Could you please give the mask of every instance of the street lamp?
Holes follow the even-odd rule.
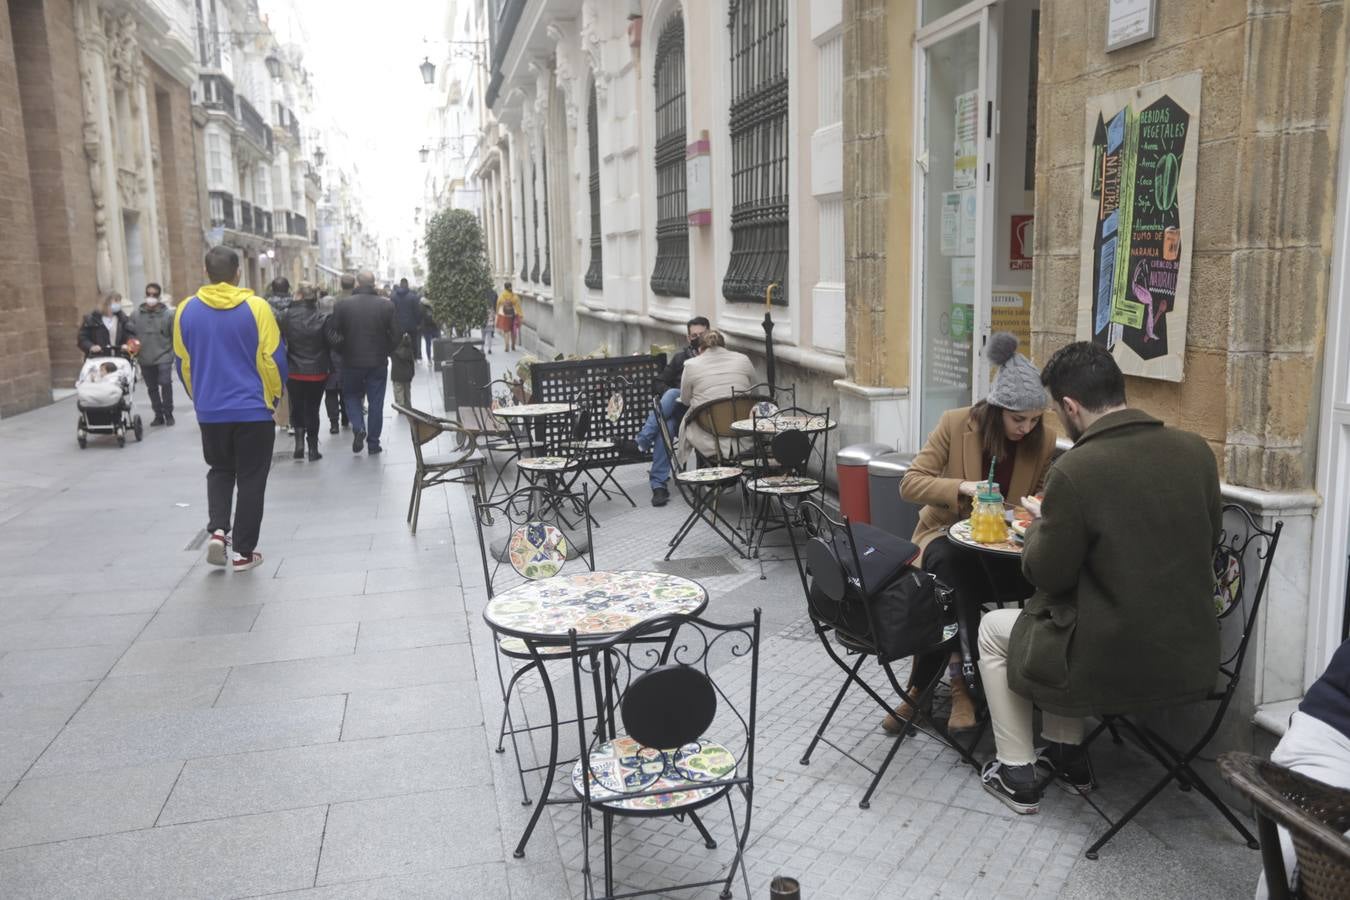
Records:
[[[427,162],[429,156],[430,150],[427,146],[424,146],[419,149],[420,160],[423,164]]]
[[[314,158],[316,167],[322,167],[325,156],[324,150],[320,147],[315,149],[314,154]]]
[[[274,54],[269,54],[264,61],[271,78],[275,80],[280,79],[282,72],[282,64],[280,59]]]
[[[424,57],[424,61],[419,66],[424,83],[430,85],[434,83],[436,66],[430,62],[429,57]]]

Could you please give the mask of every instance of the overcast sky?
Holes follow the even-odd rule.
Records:
[[[324,117],[340,121],[352,140],[351,151],[360,170],[361,193],[370,224],[383,238],[400,233],[414,237],[413,209],[420,204],[423,170],[416,150],[424,143],[431,88],[424,85],[417,67],[424,55],[423,36],[435,37],[445,8],[436,0],[260,0],[260,6],[282,43],[294,41],[304,47],[304,63],[314,77],[316,100]]]

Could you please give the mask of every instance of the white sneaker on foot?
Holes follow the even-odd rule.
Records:
[[[247,556],[236,555],[232,564],[232,568],[234,572],[240,572],[249,570],[257,567],[261,565],[263,561],[263,557],[261,553],[255,551]]]
[[[206,559],[209,564],[216,566],[225,566],[227,562],[227,549],[230,542],[225,531],[218,529],[212,533],[208,542]]]

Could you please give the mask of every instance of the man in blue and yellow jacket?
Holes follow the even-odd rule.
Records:
[[[244,572],[261,564],[262,556],[256,551],[263,512],[265,492],[275,438],[273,415],[287,374],[286,351],[269,302],[238,286],[240,273],[238,253],[219,245],[205,255],[206,273],[211,282],[177,305],[174,323],[174,349],[179,377],[194,406],[201,433],[204,458],[208,466],[208,563]],[[231,537],[231,511],[237,486],[238,500]],[[226,549],[232,540],[234,553],[232,559]]]

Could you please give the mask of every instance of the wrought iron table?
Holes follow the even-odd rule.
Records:
[[[545,655],[557,659],[569,644],[569,631],[575,628],[580,638],[610,637],[644,621],[671,614],[700,614],[708,602],[706,589],[690,579],[658,572],[630,571],[586,571],[526,582],[494,596],[482,613],[488,627],[501,638],[518,640],[538,665],[549,712],[549,755],[541,797],[513,854],[520,859],[546,804],[575,802],[549,797],[558,765],[559,715],[552,685],[542,666]],[[597,695],[597,715],[601,715],[604,701]]]

